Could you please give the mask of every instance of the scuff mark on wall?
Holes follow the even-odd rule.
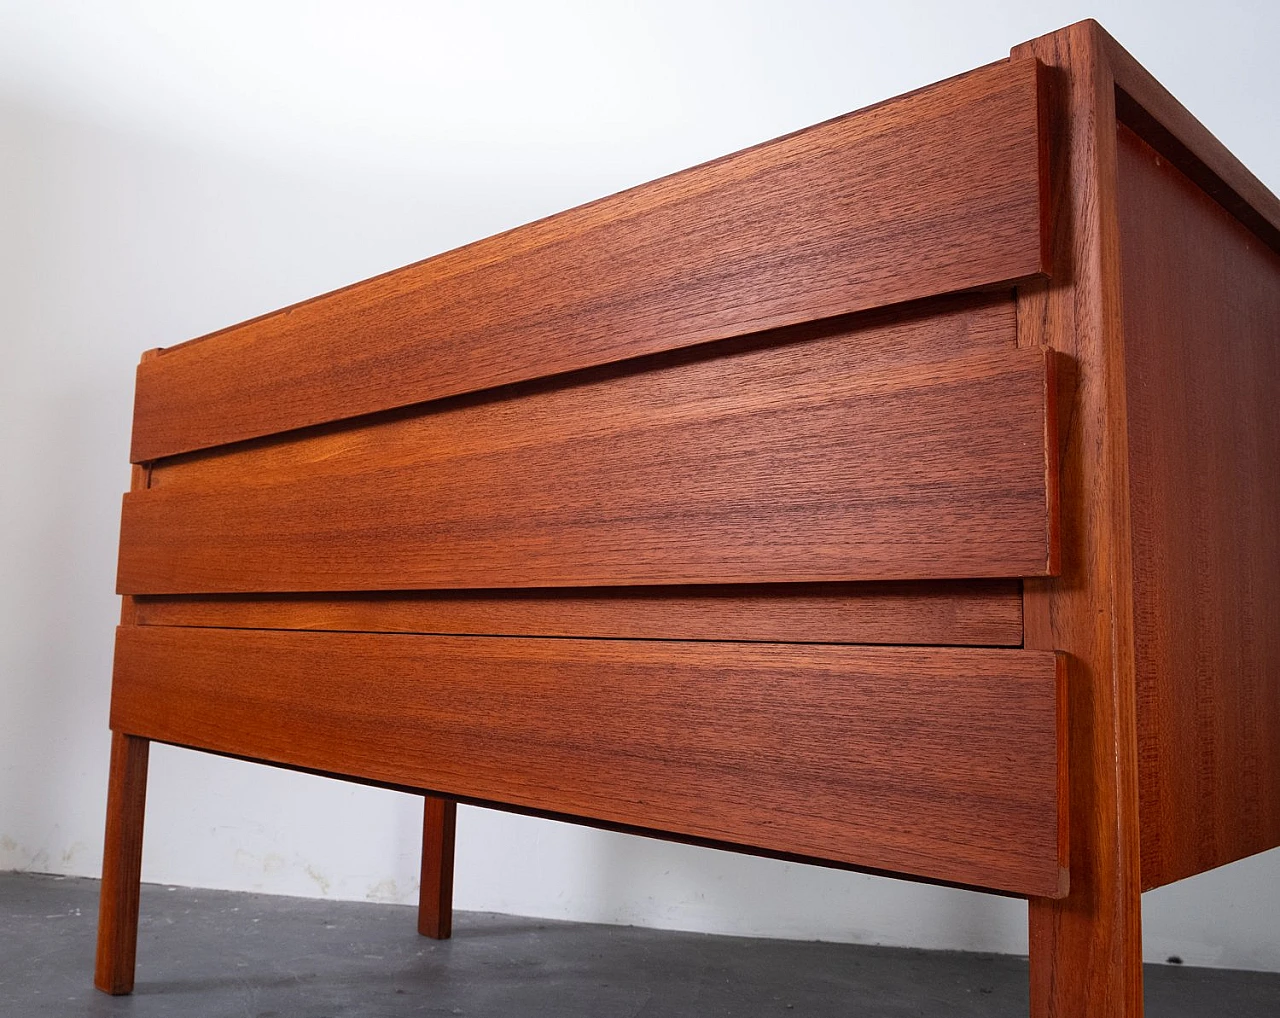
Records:
[[[0,837],[0,870],[45,873],[53,872],[50,862],[50,851],[44,848],[33,852],[8,835]]]
[[[385,879],[370,886],[366,893],[366,900],[384,903],[395,903],[399,901],[398,890],[394,879]]]
[[[330,880],[310,864],[305,864],[304,869],[306,873],[317,885],[320,891],[323,896],[328,896],[330,888]]]
[[[76,841],[69,846],[61,855],[61,860],[64,865],[70,865],[75,861],[78,855],[86,850],[90,847],[85,841]]]

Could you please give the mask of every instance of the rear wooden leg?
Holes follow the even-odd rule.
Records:
[[[418,921],[419,934],[436,939],[449,939],[451,932],[456,803],[450,799],[428,794],[424,796],[423,844]]]
[[[148,739],[113,732],[111,753],[94,986],[112,995],[129,994],[133,989],[138,925],[142,846],[149,745]]]

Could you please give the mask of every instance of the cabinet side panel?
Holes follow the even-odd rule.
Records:
[[[1280,844],[1280,539],[1276,522],[1280,491],[1280,257],[1139,137],[1121,125],[1118,140],[1119,199],[1130,446],[1143,886],[1158,886]]]

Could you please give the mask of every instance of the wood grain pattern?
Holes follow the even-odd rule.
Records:
[[[1057,664],[1052,653],[964,648],[891,648],[247,631],[124,626],[118,631],[112,724],[159,740],[430,790],[443,795],[521,806],[1023,893],[1060,894]]]
[[[147,489],[150,485],[152,470],[151,464],[133,464],[130,469],[130,491],[139,491]],[[125,625],[135,624],[137,620],[137,612],[135,599],[128,594],[121,597],[121,607],[120,624]],[[159,349],[149,349],[142,354],[141,361],[146,363],[159,354]]]
[[[995,65],[477,243],[163,352],[138,369],[132,459],[141,461],[699,343],[934,295],[1016,280],[1048,271],[1041,213],[1043,194],[1038,69],[1033,59]]]
[[[1202,191],[1214,199],[1274,250],[1280,252],[1280,200],[1111,36],[1099,29],[1099,34],[1116,87],[1116,116],[1187,175]]]
[[[1020,646],[1023,638],[1021,585],[1015,580],[910,583],[804,584],[734,586],[393,592],[382,594],[171,597],[136,597],[138,624],[218,627],[521,636],[526,635],[657,639],[886,644]]]
[[[113,731],[109,767],[107,806],[95,960],[94,985],[99,989],[114,996],[132,993],[135,977],[137,934],[140,904],[141,861],[149,749],[149,741]],[[150,481],[150,466],[134,464],[131,469],[130,491],[146,490]],[[121,606],[121,625],[138,624],[137,599],[124,595]],[[144,363],[155,357],[157,350],[148,350],[141,355]]]
[[[1050,178],[1053,183],[1050,227],[1055,273],[1051,284],[1019,288],[1019,341],[1060,350],[1074,370],[1059,373],[1061,570],[1057,578],[1025,582],[1026,646],[1065,651],[1068,677],[1070,805],[1070,895],[1060,900],[1033,899],[1029,908],[1032,1018],[1140,1018],[1143,1009],[1136,730],[1134,706],[1133,632],[1125,396],[1115,184],[1115,93],[1099,25],[1089,20],[1015,48],[1015,57],[1037,56],[1048,68],[1051,131]]]
[[[1143,885],[1151,888],[1280,844],[1280,516],[1280,257],[1181,172],[1127,128],[1119,130],[1118,161],[1131,466]]]
[[[622,384],[626,399],[656,408],[685,404],[702,389],[709,393],[729,390],[752,378],[775,379],[789,387],[806,380],[816,388],[832,377],[853,378],[896,370],[923,369],[947,359],[1011,350],[1017,346],[1017,326],[1012,292],[952,295],[787,327],[664,353],[434,403],[161,459],[149,465],[147,488],[184,489],[239,485],[250,470],[269,476],[306,476],[366,434],[365,427],[489,404],[510,404],[529,397],[549,398],[557,390],[610,392],[609,384]],[[638,410],[597,402],[599,410],[634,415]],[[563,408],[567,417],[591,407],[576,408],[570,395]]]
[[[133,992],[140,893],[142,846],[149,751],[149,740],[115,731],[112,738],[94,980],[95,986],[108,994],[119,995]]]
[[[193,490],[153,488],[124,496],[118,589],[139,594],[818,581],[1017,576],[1049,573],[1055,564],[1045,458],[1054,417],[1048,408],[1050,361],[1043,350],[1010,350],[901,370],[839,378],[805,370],[756,371],[757,361],[716,360],[417,416],[290,445],[291,459],[268,468],[252,456],[240,464],[224,458],[225,482]]]
[[[452,901],[456,816],[456,801],[429,794],[424,797],[423,841],[419,895],[418,930],[421,935],[436,939],[449,939],[451,935]]]

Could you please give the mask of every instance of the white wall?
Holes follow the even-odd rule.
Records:
[[[119,493],[126,487],[132,370],[142,349],[172,343],[1004,56],[1011,44],[1094,14],[1271,186],[1280,190],[1280,149],[1276,129],[1278,5],[1178,3],[846,3],[462,4],[253,2],[86,4],[0,1],[0,768],[0,867],[96,876],[99,866],[108,740],[106,722],[112,631],[119,609],[112,591]],[[1024,907],[1003,899],[680,847],[467,809],[459,819],[457,902],[461,908],[738,933],[1025,952]],[[414,896],[420,815],[415,799],[160,747],[154,750],[144,877],[161,882],[408,903]],[[1201,964],[1280,970],[1280,854],[1272,852],[1147,896],[1147,954]]]

